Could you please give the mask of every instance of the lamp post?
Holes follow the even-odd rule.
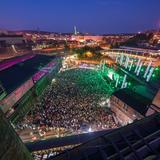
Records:
[[[133,61],[132,59],[129,69],[130,72],[131,70],[133,65]]]
[[[154,68],[153,66],[150,70],[148,75],[146,81],[149,82],[153,72],[154,72]]]
[[[121,88],[124,88],[125,86],[127,75],[125,74],[122,84]]]
[[[150,68],[152,63],[152,61],[150,61],[145,72],[144,76],[142,77],[146,78]]]
[[[138,68],[140,64],[141,60],[139,59],[137,64],[136,67],[135,71],[133,72],[137,73]]]

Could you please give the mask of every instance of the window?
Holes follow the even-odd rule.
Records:
[[[123,105],[124,110],[126,110],[127,112],[128,108],[128,105],[124,103],[124,107]]]

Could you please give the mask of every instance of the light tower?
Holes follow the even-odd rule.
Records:
[[[74,28],[74,34],[77,35],[77,29],[75,25]]]

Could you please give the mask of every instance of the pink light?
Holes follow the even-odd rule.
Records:
[[[32,78],[34,83],[36,83],[36,81],[37,81],[50,72],[55,65],[55,62],[53,61],[49,63],[38,72],[35,74],[34,74]]]
[[[34,83],[33,85],[33,81],[34,80],[30,79],[23,84],[23,85],[18,88],[4,99],[3,99],[0,104],[2,106],[2,110],[3,110],[5,114],[11,106],[12,107],[29,89],[33,87]]]
[[[12,59],[1,63],[0,66],[0,71],[1,71],[10,67],[18,63],[23,62],[34,57],[36,55],[26,55],[26,56],[15,58],[17,59]]]

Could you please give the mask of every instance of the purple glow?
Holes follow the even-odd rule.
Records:
[[[33,76],[32,79],[30,79],[23,84],[23,85],[18,88],[13,92],[10,94],[4,99],[0,102],[0,104],[2,107],[3,112],[6,113],[10,107],[11,107],[26,93],[29,89],[33,87],[35,82],[37,81],[45,75],[49,73],[54,67],[56,63],[53,61],[49,63]],[[7,65],[7,69],[10,64],[12,64],[13,65],[17,63],[20,62],[24,61],[33,57],[35,55],[32,55],[28,56],[22,57],[18,59],[19,61],[17,62],[17,58],[15,62],[14,60],[14,63],[11,63]],[[5,64],[4,67],[6,67]]]
[[[6,61],[7,62],[2,62],[0,65],[0,71],[1,71],[10,67],[18,63],[23,62],[34,57],[36,55],[25,55],[25,56],[17,58],[13,60],[14,59],[10,60]]]
[[[47,73],[42,72],[44,71],[40,71],[36,73],[32,78],[34,83],[36,82],[46,74]]]
[[[32,78],[34,83],[35,83],[41,78],[47,74],[52,70],[56,63],[53,61],[49,63],[38,72],[35,74],[34,74]]]

